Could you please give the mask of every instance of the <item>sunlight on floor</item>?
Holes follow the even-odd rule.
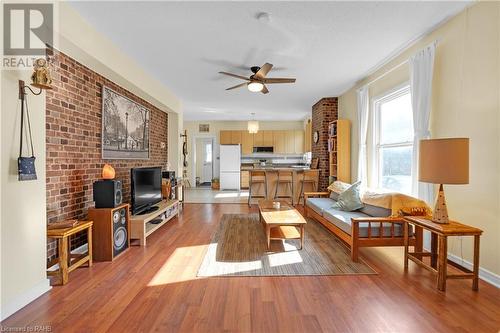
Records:
[[[148,284],[148,286],[157,286],[167,284],[187,281],[196,279],[200,260],[204,255],[208,246],[206,245],[198,245],[196,246],[181,247],[176,249],[173,253],[158,271]]]
[[[268,254],[267,258],[268,258],[270,267],[276,267],[286,265],[294,264],[303,262],[302,258],[298,250],[293,246],[284,242],[284,252],[280,252]]]
[[[243,197],[247,197],[248,199],[248,192],[233,192],[225,193],[222,192],[215,194],[215,198],[232,198]]]

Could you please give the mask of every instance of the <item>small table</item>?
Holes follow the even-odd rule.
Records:
[[[305,226],[307,223],[303,216],[292,206],[285,201],[280,201],[280,208],[278,209],[273,208],[273,200],[260,200],[258,204],[260,219],[264,227],[266,236],[268,249],[270,249],[270,240],[296,239],[300,239],[300,249],[302,249],[304,240]]]
[[[445,292],[447,279],[472,279],[472,290],[478,291],[479,253],[480,235],[482,234],[482,230],[450,220],[449,224],[442,224],[434,222],[429,218],[417,217],[412,217],[408,216],[403,219],[408,223],[404,224],[405,261],[404,266],[406,271],[408,267],[408,259],[429,270],[437,275],[437,289]],[[474,248],[473,269],[472,271],[462,266],[447,259],[447,236],[474,236]],[[431,232],[431,252],[409,252],[409,229],[408,224],[413,224],[416,229],[423,229]],[[462,271],[462,274],[447,274],[447,265],[448,263]],[[422,258],[428,256],[432,259],[429,265],[423,262]]]
[[[59,263],[59,269],[56,271],[47,271],[47,275],[60,275],[62,286],[68,282],[68,275],[70,272],[88,262],[88,267],[92,267],[92,229],[93,221],[80,221],[74,226],[69,228],[57,229],[51,229],[47,230],[47,237],[57,239],[58,245],[58,257],[50,261],[47,265],[47,269]],[[88,252],[83,254],[71,254],[69,246],[69,236],[85,230],[87,231]]]

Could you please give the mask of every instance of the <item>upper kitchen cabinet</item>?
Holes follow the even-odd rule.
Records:
[[[256,147],[260,147],[264,146],[264,138],[263,131],[258,131],[257,133],[253,134],[253,145]]]
[[[231,144],[241,144],[242,142],[242,132],[244,131],[234,130],[229,132],[231,132]]]
[[[268,130],[264,130],[263,132],[262,130],[263,138],[263,145],[261,146],[268,147],[272,147],[273,145],[273,131]]]
[[[311,152],[312,150],[312,121],[309,119],[306,124],[305,128],[304,147],[304,152]]]
[[[285,131],[285,153],[290,154],[295,153],[295,131],[293,130],[287,130],[289,131]]]
[[[221,130],[220,132],[220,136],[219,140],[220,144],[231,144],[232,142],[232,137],[231,132],[233,131]]]
[[[242,154],[245,155],[251,154],[253,152],[254,140],[254,135],[250,133],[247,131],[241,131],[242,133],[241,132],[242,141],[241,139],[242,149]]]
[[[303,130],[295,130],[294,133],[294,152],[298,154],[303,154],[304,152],[304,135],[305,135]]]
[[[273,131],[273,139],[274,153],[276,153],[281,154],[286,153],[285,144],[285,131]]]

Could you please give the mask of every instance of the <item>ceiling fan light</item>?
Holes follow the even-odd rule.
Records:
[[[247,84],[247,87],[249,91],[254,92],[259,92],[263,90],[264,86],[262,83],[253,81]]]
[[[259,128],[259,122],[257,121],[248,121],[248,132],[252,134],[254,134],[258,132]]]

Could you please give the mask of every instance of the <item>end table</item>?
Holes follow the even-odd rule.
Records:
[[[480,236],[483,230],[454,221],[450,221],[447,225],[434,222],[429,218],[408,216],[404,218],[405,222],[404,227],[405,261],[404,266],[406,271],[408,267],[408,259],[436,274],[437,274],[437,289],[445,292],[447,279],[472,279],[472,289],[478,291],[479,252]],[[473,269],[472,271],[462,266],[447,259],[447,236],[474,236],[474,248]],[[416,229],[428,230],[431,234],[431,252],[421,251],[423,252],[409,252],[409,229],[408,224],[414,225]],[[448,263],[462,271],[462,274],[447,274],[447,266]],[[431,258],[430,265],[423,262],[422,258],[428,256]]]

